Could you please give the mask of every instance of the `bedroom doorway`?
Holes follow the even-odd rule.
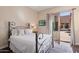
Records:
[[[67,12],[60,12],[59,17],[60,15],[60,42],[70,43],[71,41],[71,14],[68,10]]]
[[[75,27],[71,28],[72,27],[71,23],[72,19],[72,13],[69,11],[64,11],[62,12],[56,13],[54,17],[55,19],[54,20],[53,29],[53,33],[54,41],[58,43],[58,44],[62,44],[60,43],[63,42],[67,43],[72,44],[73,39],[72,41],[71,36],[71,35],[75,35],[73,34],[75,33],[71,34],[71,32],[74,28]]]

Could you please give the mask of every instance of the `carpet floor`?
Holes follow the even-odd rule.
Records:
[[[71,46],[70,47],[70,43],[60,42],[60,44],[59,44],[55,42],[54,43],[54,48],[50,48],[48,49],[48,53],[73,53],[73,50]]]

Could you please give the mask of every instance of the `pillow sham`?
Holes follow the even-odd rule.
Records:
[[[19,35],[19,33],[18,29],[12,29],[12,31],[11,32],[14,37],[15,34],[15,36]]]
[[[12,29],[11,33],[13,33],[11,34],[17,36],[22,35],[20,36],[32,34],[32,30],[30,29],[20,29],[14,28],[16,29]]]
[[[24,30],[25,29],[19,29],[19,35],[23,36],[24,34],[25,36]]]

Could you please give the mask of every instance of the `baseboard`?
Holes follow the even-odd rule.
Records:
[[[1,46],[0,49],[2,49],[6,47],[8,47],[8,45],[3,45],[5,46]]]

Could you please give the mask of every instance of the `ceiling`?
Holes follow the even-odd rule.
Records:
[[[40,11],[50,8],[54,8],[56,6],[28,6],[31,8],[36,11]]]

